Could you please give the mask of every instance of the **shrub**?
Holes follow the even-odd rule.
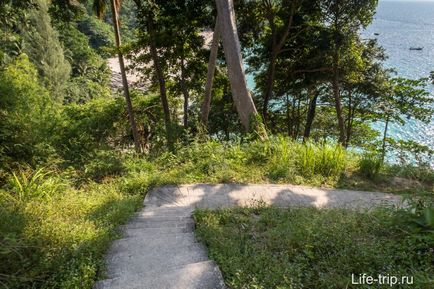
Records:
[[[49,139],[55,122],[58,118],[56,113],[54,112],[56,107],[46,89],[41,86],[38,81],[38,75],[36,69],[30,62],[27,56],[22,54],[15,59],[0,71],[0,167],[15,165],[13,163],[29,163],[35,165],[38,159],[45,159],[49,157],[47,153],[52,151],[49,148]]]
[[[104,178],[109,176],[113,176],[120,175],[125,169],[121,157],[117,153],[113,151],[97,150],[91,157],[89,162],[84,165],[84,171],[86,176],[96,181],[100,181]]]
[[[106,99],[102,98],[98,98],[83,104],[70,104],[64,107],[62,114],[62,121],[58,127],[55,136],[54,141],[56,148],[61,156],[66,160],[77,165],[81,165],[85,163],[97,148],[105,148],[109,147],[110,137],[113,139],[118,130],[118,126],[124,110],[123,99],[118,99],[110,98]]]

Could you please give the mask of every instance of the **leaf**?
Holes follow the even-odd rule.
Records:
[[[429,227],[433,227],[434,225],[434,208],[425,208],[424,213],[426,225]]]

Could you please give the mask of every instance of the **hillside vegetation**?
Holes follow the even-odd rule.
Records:
[[[422,222],[422,230],[432,230],[432,201],[434,190],[433,149],[411,140],[392,139],[388,131],[388,124],[403,125],[410,117],[428,123],[433,117],[433,100],[426,91],[427,79],[400,79],[384,67],[385,51],[374,41],[363,41],[357,32],[371,22],[377,1],[326,0],[310,1],[235,1],[237,27],[222,30],[219,45],[205,45],[202,32],[234,24],[216,22],[217,11],[235,17],[227,6],[233,1],[118,1],[0,0],[0,199],[0,288],[90,288],[95,280],[104,273],[102,258],[112,240],[119,236],[117,229],[141,206],[143,198],[152,187],[167,184],[196,183],[283,183],[389,192],[399,194],[422,204],[418,210],[406,211],[407,217]],[[128,58],[132,70],[142,81],[140,88],[123,83],[121,91],[115,91],[110,84],[110,72],[107,66],[107,57]],[[246,77],[240,63],[246,63],[255,88],[249,91],[245,84]],[[374,130],[372,123],[385,123],[382,131]],[[366,216],[356,215],[352,221],[361,222]],[[110,7],[119,12],[112,15]]]

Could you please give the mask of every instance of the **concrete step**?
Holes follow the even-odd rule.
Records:
[[[181,267],[175,268],[164,273],[156,273],[145,277],[140,274],[126,274],[116,278],[104,280],[97,282],[93,288],[96,289],[223,289],[225,288],[222,276],[216,264],[212,261],[202,261],[204,262],[199,262],[187,264]]]
[[[190,217],[195,208],[193,207],[178,207],[156,206],[146,206],[143,210],[139,211],[136,216],[147,217],[152,217],[150,216],[157,217]]]
[[[193,232],[194,228],[194,225],[187,226],[181,227],[172,227],[150,228],[144,228],[140,227],[140,224],[133,224],[129,225],[124,225],[120,226],[121,231],[124,237],[144,237],[155,236],[161,234],[185,233],[189,233]]]
[[[194,225],[194,222],[192,218],[186,218],[183,220],[178,221],[174,221],[168,220],[170,221],[156,219],[154,218],[134,218],[126,225],[123,226],[128,229],[131,228],[182,228],[189,227]]]
[[[192,217],[189,215],[185,216],[167,215],[158,215],[152,216],[148,215],[144,215],[139,212],[138,211],[131,219],[131,221],[185,221],[192,220]]]
[[[194,263],[208,260],[207,254],[205,248],[199,243],[194,243],[184,247],[179,247],[175,249],[169,248],[162,248],[158,250],[148,250],[144,247],[143,250],[132,250],[117,252],[106,257],[108,275],[117,277],[131,273],[146,276],[156,273],[161,274],[169,270],[192,263]]]
[[[180,247],[185,247],[197,243],[197,241],[193,233],[179,233],[177,234],[159,234],[146,237],[132,237],[121,239],[116,240],[113,242],[109,252],[109,254],[114,254],[118,252],[126,251],[130,252],[134,254],[137,252],[153,250],[158,251],[163,250],[167,248],[174,250]]]

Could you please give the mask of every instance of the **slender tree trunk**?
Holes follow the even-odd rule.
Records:
[[[339,144],[340,142],[343,146],[347,146],[346,145],[345,124],[344,119],[341,100],[339,82],[339,74],[338,76],[339,68],[339,57],[338,52],[336,47],[335,50],[333,54],[333,71],[332,86],[335,103],[335,107],[337,115],[339,135]]]
[[[169,149],[173,151],[173,142],[171,128],[171,121],[170,112],[167,95],[166,86],[164,75],[160,63],[158,53],[156,45],[156,40],[154,24],[151,12],[148,15],[148,31],[150,35],[150,51],[154,66],[156,75],[158,80],[160,93],[160,97],[163,109],[165,125],[167,142]]]
[[[301,116],[300,111],[301,101],[301,97],[299,96],[297,103],[297,110],[296,127],[294,140],[296,140],[298,137],[300,129],[300,124]]]
[[[216,22],[213,34],[212,42],[210,50],[210,55],[208,65],[207,77],[205,87],[205,93],[203,103],[201,107],[201,120],[204,126],[208,126],[208,120],[210,109],[212,88],[215,70],[217,57],[218,53],[218,49],[220,38],[220,31],[219,26],[221,25],[219,22],[219,16],[216,17]]]
[[[345,147],[347,148],[349,144],[351,136],[352,125],[353,121],[353,110],[352,97],[352,93],[351,88],[348,92],[348,114],[346,128],[346,138]]]
[[[244,71],[240,45],[238,35],[236,24],[233,0],[216,0],[219,21],[222,34],[222,41],[226,60],[228,68],[228,73],[233,97],[242,125],[246,131],[250,131],[250,126],[251,118],[258,114],[252,98],[247,88],[247,84]]]
[[[292,99],[291,117],[291,136],[294,140],[295,130],[295,111],[296,101],[294,96]]]
[[[116,8],[115,0],[111,0],[111,7],[113,20],[113,24],[115,35],[115,40],[118,56],[121,74],[123,85],[124,96],[126,101],[129,120],[133,136],[135,147],[136,152],[140,153],[141,149],[140,142],[134,115],[131,99],[130,97],[128,83],[125,70],[124,59],[122,53],[120,49],[121,43],[118,15]]]
[[[386,142],[387,138],[388,126],[390,118],[390,116],[388,113],[386,116],[384,132],[383,132],[382,149],[382,153],[381,158],[383,163],[384,161],[384,160],[386,152]]]
[[[354,109],[351,109],[348,122],[347,124],[346,135],[346,147],[348,147],[352,136],[352,132],[354,117]]]
[[[289,96],[290,95],[286,94],[286,115],[287,131],[288,137],[292,136],[291,135],[291,129],[290,124],[291,126],[291,120],[289,108]]]
[[[271,29],[272,35],[273,41],[272,39],[271,55],[270,62],[267,71],[266,86],[264,96],[264,100],[262,110],[262,116],[265,125],[268,119],[268,105],[273,93],[274,80],[275,78],[276,63],[278,55],[282,50],[290,34],[290,31],[292,27],[293,21],[294,16],[298,7],[300,6],[300,2],[295,0],[291,4],[291,12],[289,17],[288,22],[279,40],[277,40],[276,30],[274,22],[274,13],[271,13],[268,19]]]
[[[188,110],[189,96],[189,92],[186,85],[185,66],[185,62],[184,53],[182,50],[181,61],[181,83],[180,81],[181,88],[184,98],[183,111],[184,115],[183,116],[183,125],[186,130],[188,126]]]
[[[314,119],[316,111],[317,100],[319,95],[318,92],[313,90],[314,89],[309,88],[308,90],[311,97],[309,103],[309,105],[306,119],[306,123],[303,137],[303,141],[305,141],[310,138],[311,129]]]
[[[265,90],[264,99],[262,110],[262,115],[264,123],[265,124],[267,123],[268,119],[268,108],[269,100],[271,99],[273,91],[274,80],[275,76],[276,60],[277,57],[276,48],[273,48],[272,54],[267,73],[266,86]]]

